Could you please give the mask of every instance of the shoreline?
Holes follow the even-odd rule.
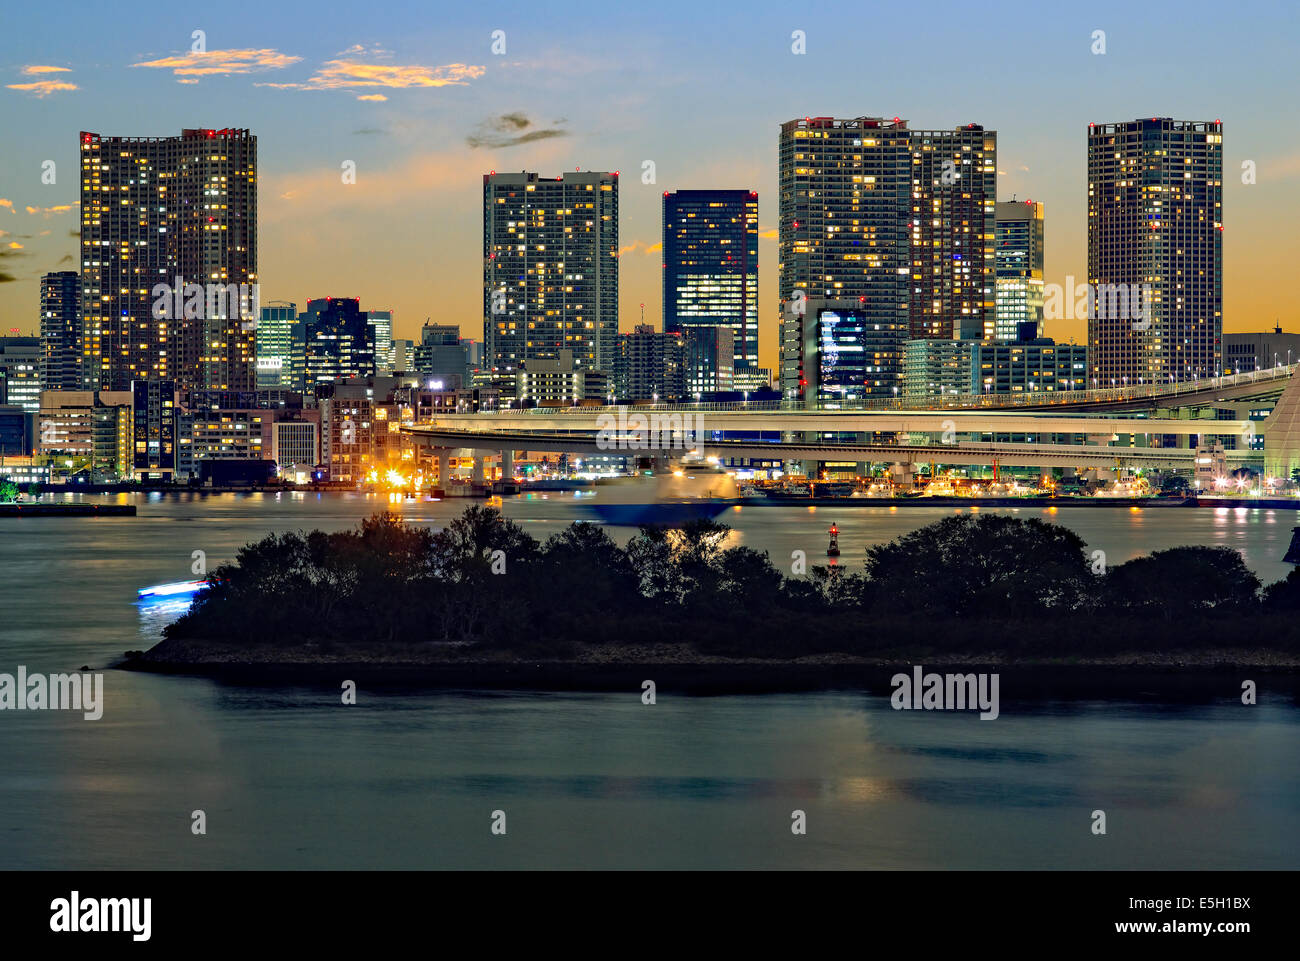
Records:
[[[1230,497],[1201,496],[1175,497],[1000,496],[970,497],[945,495],[904,497],[831,497],[765,496],[717,500],[726,507],[918,508],[1036,508],[1212,509],[1300,510],[1300,498]],[[41,495],[70,493],[94,496],[158,494],[168,496],[242,494],[323,494],[378,493],[357,488],[319,485],[299,487],[267,486],[188,487],[155,487],[91,485],[64,487],[42,485]],[[135,505],[97,505],[78,502],[79,510],[68,510],[66,506],[28,502],[20,505],[0,504],[0,517],[42,513],[57,514],[53,507],[60,507],[63,513],[134,515]],[[451,500],[481,500],[494,495],[509,500],[542,493],[568,493],[588,490],[598,494],[598,486],[524,488],[517,494],[491,494],[485,491],[439,491],[440,496],[414,498],[417,503]]]
[[[133,652],[108,667],[154,674],[197,676],[236,684],[284,686],[352,680],[363,686],[389,688],[640,693],[643,680],[653,680],[658,691],[699,695],[782,693],[842,690],[889,694],[893,675],[919,664],[929,673],[999,673],[1004,697],[1014,700],[1066,698],[1203,700],[1208,697],[1240,698],[1241,680],[1254,680],[1262,691],[1300,699],[1300,658],[1275,651],[1239,648],[1172,653],[1134,652],[1103,658],[1002,661],[987,652],[960,658],[950,654],[918,659],[821,655],[790,659],[730,658],[704,655],[665,646],[642,649],[597,649],[580,658],[550,659],[481,652],[425,651],[413,658],[411,650],[311,652],[305,647],[282,650],[254,650],[190,641],[163,641],[146,652]]]

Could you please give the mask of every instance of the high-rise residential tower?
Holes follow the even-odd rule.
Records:
[[[782,329],[781,386],[787,398],[803,397],[808,380],[803,349],[808,342],[803,329],[807,299],[857,302],[867,328],[897,329],[900,322],[910,338],[991,339],[994,331],[994,253],[996,174],[996,133],[973,124],[946,131],[909,130],[905,120],[864,117],[849,119],[823,117],[792,120],[782,125],[779,138],[779,289]]]
[[[758,366],[758,194],[748,190],[680,190],[663,194],[663,329],[665,333],[684,333],[693,327],[731,327],[733,334],[735,369],[744,371]]]
[[[76,271],[60,271],[46,274],[41,278],[40,295],[40,333],[42,353],[40,368],[40,381],[42,390],[80,390],[82,385],[80,358],[80,278]]]
[[[81,175],[82,383],[88,389],[125,390],[135,380],[168,379],[184,388],[250,390],[256,387],[257,181],[256,139],[247,129],[187,129],[176,137],[109,137],[83,131],[80,136]],[[241,316],[240,302],[249,304],[251,316]],[[175,288],[172,298],[161,292],[163,286]]]
[[[1144,382],[1178,382],[1213,376],[1220,371],[1222,328],[1222,122],[1182,121],[1169,118],[1145,118],[1127,122],[1088,125],[1088,268],[1093,304],[1088,319],[1089,374],[1097,387]]]
[[[1033,324],[1035,337],[1043,336],[1044,304],[1044,221],[1043,204],[1030,201],[1005,201],[996,203],[996,232],[995,326],[994,339],[1003,343],[1023,339],[1024,328],[1020,324]]]
[[[483,303],[485,363],[501,383],[513,383],[522,362],[534,359],[556,360],[563,350],[571,351],[575,368],[611,371],[616,360],[618,315],[618,173],[568,172],[556,178],[544,178],[535,173],[492,173],[484,175]]]

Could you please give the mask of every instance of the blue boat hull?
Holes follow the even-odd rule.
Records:
[[[676,527],[693,520],[715,518],[732,506],[731,501],[702,500],[692,501],[634,504],[587,503],[582,506],[594,514],[604,523],[615,526],[638,527],[648,525]]]

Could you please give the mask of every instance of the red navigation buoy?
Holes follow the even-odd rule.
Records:
[[[839,532],[837,526],[833,523],[828,532],[830,536],[830,542],[827,551],[827,557],[838,557],[840,554],[840,549],[838,543],[838,538]]]

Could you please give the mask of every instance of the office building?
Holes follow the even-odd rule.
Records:
[[[689,328],[727,326],[733,331],[736,371],[757,366],[758,356],[758,193],[747,190],[681,190],[664,193],[662,206],[663,250],[663,330],[667,333],[683,333]]]
[[[903,396],[910,403],[922,404],[933,398],[957,395],[1034,393],[1049,393],[1086,390],[1088,374],[1087,349],[1085,345],[1057,343],[1054,339],[1034,337],[1038,325],[1026,321],[1021,327],[1018,340],[1009,341],[954,341],[912,340],[905,345]]]
[[[602,371],[612,368],[617,348],[618,306],[618,173],[568,172],[556,178],[543,178],[531,172],[507,173],[484,174],[483,310],[485,356],[482,363],[500,383],[512,382],[527,360],[555,360],[566,350],[577,369]]]
[[[685,398],[690,399],[701,399],[705,396],[733,390],[736,364],[734,329],[729,326],[687,326],[682,333],[684,344],[684,376]]]
[[[549,406],[566,407],[587,400],[604,401],[610,386],[607,375],[602,372],[581,367],[569,351],[561,350],[556,358],[541,357],[528,360],[516,375],[516,406]]]
[[[256,366],[257,380],[256,387],[260,390],[273,390],[280,389],[301,391],[303,387],[300,380],[295,379],[294,364],[294,330],[298,319],[296,303],[284,301],[274,301],[261,306],[256,335]]]
[[[1088,269],[1093,305],[1088,318],[1088,341],[1091,378],[1099,388],[1122,384],[1178,382],[1215,376],[1221,365],[1222,307],[1222,207],[1223,141],[1221,121],[1181,121],[1168,118],[1144,118],[1128,122],[1088,124]]]
[[[303,344],[304,389],[310,393],[321,386],[345,378],[372,376],[376,375],[375,331],[368,321],[368,313],[360,310],[358,298],[323,298],[309,301],[299,329]]]
[[[1022,323],[1034,324],[1036,338],[1043,336],[1044,304],[1044,219],[1043,204],[1032,201],[996,202],[995,259],[995,313],[994,340],[1006,342],[1018,339]]]
[[[257,299],[257,139],[246,129],[188,129],[173,137],[110,137],[83,131],[80,136],[81,350],[83,386],[90,389],[129,390],[133,381],[162,380],[207,389],[250,389],[256,384],[255,311],[241,316]]]
[[[81,388],[80,338],[81,328],[80,277],[76,271],[60,271],[46,274],[41,278],[40,295],[40,335],[41,347],[40,378],[42,390],[76,390]]]
[[[901,317],[890,321],[881,320],[855,300],[809,299],[803,327],[805,340],[802,347],[806,383],[802,387],[806,406],[818,409],[834,409],[854,406],[868,399],[896,399],[902,386],[903,352],[908,332]]]
[[[1223,333],[1222,338],[1222,373],[1226,375],[1250,372],[1300,362],[1300,334],[1284,333],[1279,327],[1270,332],[1262,333]]]
[[[409,339],[394,339],[392,345],[392,366],[394,374],[408,373],[415,370],[414,357],[415,346],[413,341]]]
[[[431,381],[437,388],[463,386],[470,386],[472,378],[471,351],[470,342],[460,337],[460,328],[455,325],[441,325],[426,323],[421,330],[421,341],[414,349],[414,369],[427,387]]]
[[[43,344],[40,337],[0,336],[0,404],[19,406],[33,415],[39,410],[41,387],[41,366],[43,359]]]
[[[367,313],[368,323],[373,329],[377,372],[383,375],[390,375],[393,371],[392,341],[393,319],[393,311],[386,309],[369,309]]]

